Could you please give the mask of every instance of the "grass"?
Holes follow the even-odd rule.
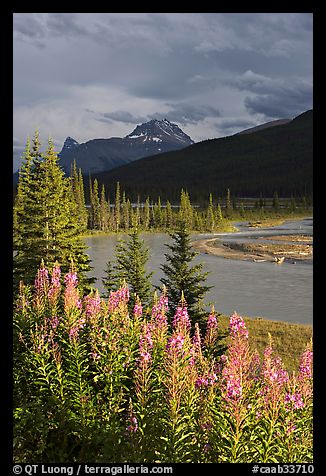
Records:
[[[253,348],[257,349],[261,357],[269,341],[269,334],[271,334],[276,355],[278,355],[282,358],[284,365],[289,372],[297,371],[299,367],[301,354],[304,350],[306,345],[312,337],[313,330],[311,325],[298,324],[254,318],[244,317],[245,322],[249,333],[249,338]],[[227,332],[229,320],[227,316],[223,315],[219,317],[220,329],[222,333]]]

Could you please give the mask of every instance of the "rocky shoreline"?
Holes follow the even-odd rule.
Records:
[[[228,259],[248,260],[258,262],[268,261],[281,263],[285,261],[292,263],[313,258],[313,252],[312,237],[302,236],[295,236],[281,235],[277,237],[264,237],[269,240],[277,238],[278,241],[284,241],[285,243],[277,244],[267,242],[253,243],[236,243],[224,242],[220,239],[215,237],[214,238],[199,240],[192,242],[193,247],[202,253],[211,254]],[[288,241],[296,243],[286,243]]]

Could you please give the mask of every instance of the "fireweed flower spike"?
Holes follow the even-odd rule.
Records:
[[[36,293],[38,295],[42,295],[46,294],[48,288],[49,282],[48,271],[45,267],[44,265],[44,261],[42,259],[41,265],[37,273],[34,284]]]
[[[126,429],[128,433],[133,433],[137,432],[138,428],[138,422],[136,417],[135,416],[131,416],[129,420],[130,424],[128,425]]]
[[[228,350],[227,358],[220,359],[225,363],[222,372],[222,394],[227,404],[227,407],[233,412],[239,423],[241,418],[243,417],[242,412],[244,408],[241,402],[244,396],[244,390],[247,392],[250,386],[249,371],[251,362],[248,341],[248,333],[243,318],[236,313],[230,316],[229,329],[231,340]]]
[[[101,312],[101,304],[102,302],[98,292],[98,290],[96,290],[96,292],[90,294],[84,298],[85,310],[87,319],[91,321],[94,318]]]
[[[150,352],[153,346],[153,343],[151,333],[152,328],[151,324],[146,324],[146,323],[143,325],[142,332],[140,335],[139,342],[139,350],[140,354],[139,361],[139,365],[142,367],[147,366],[151,359],[151,354]]]
[[[49,284],[48,270],[44,266],[44,262],[42,259],[41,265],[37,273],[34,283],[34,296],[36,309],[41,310],[42,307],[44,309],[45,302],[45,298],[47,295]]]
[[[264,400],[265,411],[270,414],[271,414],[274,419],[277,415],[284,400],[284,396],[289,378],[288,372],[284,369],[282,361],[280,357],[274,357],[273,355],[272,340],[270,335],[269,337],[270,341],[268,346],[264,352],[264,358],[262,366],[262,389],[260,392]]]
[[[60,294],[61,288],[60,280],[61,274],[61,270],[57,262],[56,262],[53,268],[51,278],[51,283],[48,292],[48,296],[49,302],[53,305],[56,303]]]
[[[204,339],[204,346],[208,348],[212,348],[214,345],[218,337],[218,323],[215,311],[214,306],[212,306],[211,312],[207,318],[206,331]]]
[[[196,361],[196,360],[201,361],[202,359],[201,338],[199,326],[199,325],[196,321],[195,326],[195,332],[192,338],[192,346],[190,349],[191,356],[190,363],[191,365],[195,365]]]
[[[248,331],[246,328],[245,323],[242,317],[240,316],[235,312],[231,315],[229,325],[229,332],[231,337],[241,337],[241,336],[247,339],[248,339]]]
[[[305,401],[311,400],[313,393],[313,361],[312,340],[307,345],[301,357],[299,370],[298,381],[298,388],[302,396]]]
[[[142,315],[143,311],[141,302],[139,297],[137,295],[133,311],[134,318],[140,318]]]
[[[116,310],[121,306],[126,305],[129,300],[129,290],[125,282],[124,282],[123,286],[119,289],[116,291],[111,291],[109,296],[108,307],[109,312],[112,312]]]
[[[178,307],[177,308],[174,316],[172,325],[175,330],[179,330],[181,332],[185,333],[190,330],[191,326],[191,324],[188,313],[187,308],[187,304],[184,298],[182,292],[182,296]]]
[[[77,287],[78,281],[77,274],[71,270],[65,276],[64,281],[65,281],[64,304],[64,308],[66,313],[75,308],[80,309],[82,308],[81,301],[79,298],[79,293]]]

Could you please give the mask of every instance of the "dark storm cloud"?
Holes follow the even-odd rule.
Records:
[[[178,105],[169,104],[167,105],[172,108],[166,112],[157,112],[143,116],[137,116],[132,114],[127,111],[123,111],[119,110],[100,114],[93,111],[87,110],[89,112],[97,114],[96,120],[111,123],[114,121],[137,124],[145,122],[154,119],[167,119],[172,122],[176,122],[182,124],[195,124],[209,117],[220,117],[221,113],[218,109],[212,106],[206,106],[202,105],[197,106],[188,104],[176,104]]]
[[[163,113],[156,113],[151,115],[151,118],[156,118],[161,119],[165,118],[173,122],[184,124],[196,124],[201,121],[209,117],[218,117],[221,115],[220,111],[216,108],[212,106],[208,106],[202,105],[200,106],[188,104],[179,104],[175,105],[169,104],[167,105],[173,108],[167,112]]]
[[[226,134],[230,134],[238,132],[257,125],[256,122],[246,119],[242,119],[234,118],[236,119],[224,120],[222,119],[221,121],[215,124],[218,129],[218,130],[222,131]]]
[[[312,107],[312,102],[313,88],[311,83],[306,81],[291,78],[287,79],[272,78],[262,75],[256,74],[249,70],[232,83],[237,88],[254,94],[255,95],[246,96],[243,103],[250,114],[262,114],[267,118],[291,118]]]
[[[273,118],[277,119],[282,118],[292,118],[307,110],[312,108],[311,88],[303,88],[303,90],[299,88],[291,91],[287,91],[282,94],[273,94],[259,95],[246,97],[244,101],[245,106],[249,113],[254,115],[257,114],[262,114],[267,118]]]
[[[136,116],[132,114],[127,111],[121,111],[117,110],[119,111],[108,112],[101,114],[99,118],[98,116],[95,120],[111,123],[114,121],[125,123],[134,123],[132,124],[145,122],[149,119],[144,116]]]

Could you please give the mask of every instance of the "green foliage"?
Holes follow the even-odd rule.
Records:
[[[150,303],[152,285],[151,287],[150,279],[153,273],[147,273],[146,266],[148,259],[148,248],[144,247],[144,242],[140,237],[140,233],[137,228],[133,228],[129,235],[129,241],[120,240],[115,250],[116,259],[115,263],[108,262],[105,272],[105,276],[102,281],[107,291],[107,296],[111,290],[115,290],[125,282],[130,286],[131,293],[130,304],[130,309],[132,309],[136,302],[137,295],[145,305]]]
[[[276,357],[271,338],[260,360],[251,345],[243,319],[235,313],[229,319],[228,346],[223,356],[212,353],[210,346],[217,342],[220,334],[219,323],[213,312],[207,322],[206,332],[202,339],[198,325],[192,326],[185,302],[179,307],[170,330],[166,318],[168,302],[165,294],[156,299],[150,316],[142,313],[139,301],[137,313],[128,312],[129,292],[124,286],[111,294],[109,300],[100,299],[97,291],[80,297],[77,287],[77,277],[72,269],[64,277],[65,287],[60,289],[59,269],[54,266],[51,279],[43,266],[38,272],[35,288],[21,285],[14,313],[14,461],[20,463],[86,463],[90,461],[97,463],[172,463],[183,462],[312,463],[312,348],[309,342],[301,355],[299,371],[291,376],[285,371],[281,359]]]
[[[181,221],[176,231],[170,234],[174,243],[165,245],[171,252],[164,255],[167,263],[161,266],[164,276],[161,280],[162,284],[166,286],[171,309],[171,314],[173,315],[179,303],[182,292],[188,305],[189,311],[197,320],[202,321],[206,314],[203,308],[203,300],[205,293],[211,288],[204,283],[208,273],[202,271],[203,265],[200,263],[192,265],[192,261],[197,254],[192,248],[190,244],[190,236],[184,221]]]
[[[28,141],[20,176],[20,181],[14,207],[14,281],[16,290],[21,279],[26,283],[31,283],[42,260],[50,267],[58,260],[64,271],[68,270],[72,258],[80,274],[81,285],[88,286],[95,280],[86,277],[86,273],[90,270],[89,259],[85,252],[85,246],[78,236],[84,227],[76,199],[76,187],[71,187],[71,178],[66,178],[58,163],[58,159],[51,140],[48,141],[48,148],[45,154],[41,154],[38,133],[36,133],[33,140],[31,151]]]

